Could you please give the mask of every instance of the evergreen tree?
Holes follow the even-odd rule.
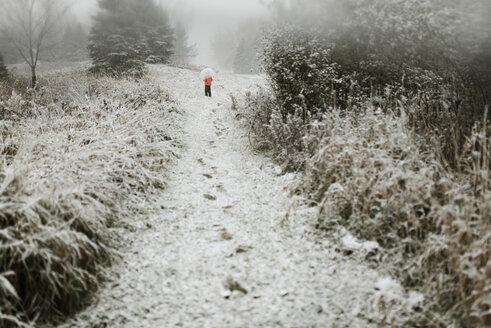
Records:
[[[193,57],[197,55],[196,45],[189,45],[188,37],[188,33],[186,29],[180,21],[175,28],[175,46],[173,60],[178,63],[187,63]]]
[[[4,63],[3,58],[3,56],[0,52],[0,81],[6,81],[8,78],[9,77],[9,73]]]
[[[140,76],[145,72],[145,62],[154,63],[163,63],[168,62],[173,52],[173,46],[174,40],[173,31],[168,22],[168,18],[165,12],[151,0],[99,0],[100,12],[95,17],[90,36],[89,49],[93,64],[91,70],[95,72],[101,72],[117,76],[124,74]]]

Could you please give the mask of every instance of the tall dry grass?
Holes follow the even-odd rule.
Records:
[[[423,304],[409,313],[401,308],[401,315],[395,318],[378,317],[380,326],[405,327],[483,327],[491,325],[491,246],[491,192],[490,165],[491,139],[486,117],[474,127],[473,133],[458,156],[459,170],[452,170],[442,163],[439,146],[425,143],[428,139],[411,131],[403,108],[402,114],[394,115],[367,105],[363,112],[331,110],[321,116],[312,117],[305,123],[300,115],[289,115],[286,119],[281,117],[281,108],[265,90],[255,94],[249,94],[239,112],[252,130],[254,144],[261,148],[267,142],[274,158],[286,167],[293,163],[293,167],[303,172],[303,180],[295,190],[304,194],[310,204],[318,208],[318,217],[314,218],[315,227],[329,231],[343,225],[360,238],[375,240],[384,247],[384,262],[380,264],[399,277],[406,287],[426,295]]]
[[[30,90],[1,98],[0,105],[3,115],[0,121],[0,300],[0,327],[25,327],[75,311],[85,304],[87,297],[99,287],[102,271],[111,261],[117,236],[112,228],[120,224],[122,220],[138,219],[135,210],[159,191],[165,184],[162,172],[173,156],[176,145],[174,138],[177,130],[175,108],[168,95],[153,81],[145,78],[139,82],[90,77],[81,72],[52,76],[43,81],[37,90]]]

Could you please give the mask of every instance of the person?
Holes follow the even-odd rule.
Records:
[[[203,81],[205,82],[205,96],[213,97],[212,96],[211,91],[211,87],[213,79],[211,76],[206,76]]]

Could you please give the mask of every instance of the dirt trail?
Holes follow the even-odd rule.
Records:
[[[297,208],[286,222],[285,215],[292,201],[285,188],[293,177],[288,175],[278,176],[278,169],[265,157],[255,154],[248,146],[246,134],[233,119],[229,109],[228,93],[244,90],[254,83],[262,81],[257,78],[222,74],[213,87],[214,98],[205,98],[202,83],[198,80],[196,72],[160,66],[155,73],[162,76],[162,86],[173,80],[171,92],[185,112],[184,143],[182,154],[168,174],[169,184],[161,197],[161,210],[146,221],[148,227],[131,235],[132,243],[122,250],[124,262],[115,265],[111,270],[114,277],[100,293],[99,301],[64,326],[69,327],[348,327],[369,327],[370,299],[373,295],[375,282],[381,277],[366,264],[339,254],[328,240],[317,240],[306,222],[312,213],[308,208]]]

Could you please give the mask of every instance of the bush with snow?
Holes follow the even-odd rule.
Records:
[[[283,117],[286,118],[288,114],[293,115],[300,114],[304,121],[309,114],[314,114],[325,111],[332,102],[329,96],[332,90],[332,84],[337,75],[335,65],[331,60],[329,43],[320,33],[292,28],[288,28],[274,31],[266,37],[263,53],[263,67],[270,80],[271,89],[280,105]]]
[[[267,41],[266,54],[271,53],[270,47],[276,48],[281,55],[289,53],[288,49],[307,49],[306,42],[323,40],[318,47],[328,49],[329,53],[324,64],[335,67],[335,78],[330,80],[332,86],[329,92],[324,91],[324,100],[328,107],[356,110],[368,100],[376,108],[396,112],[402,108],[408,109],[409,123],[419,133],[427,138],[427,144],[433,144],[442,150],[440,156],[453,167],[457,167],[456,154],[461,153],[474,125],[483,118],[485,105],[489,105],[491,94],[491,50],[490,46],[491,24],[488,18],[491,14],[491,3],[486,0],[467,0],[459,1],[427,0],[392,1],[382,0],[348,0],[340,2],[333,0],[311,0],[308,7],[302,0],[291,0],[288,5],[278,5],[277,15],[281,24],[299,24],[293,33],[290,28],[280,32],[279,36]],[[279,94],[281,103],[285,102],[285,95],[296,98],[301,93],[291,88],[294,83],[300,84],[309,80],[301,77],[318,74],[307,66],[303,66],[302,74],[295,74],[296,80],[287,80],[284,84],[272,83],[275,94]],[[278,65],[274,72],[286,74],[296,70],[296,61],[288,62],[277,56],[269,66]],[[299,51],[290,57],[302,63],[307,55]],[[322,84],[329,81],[330,76],[326,76],[326,80],[317,81],[319,92],[326,87]],[[317,93],[306,101],[313,101],[322,97]],[[304,40],[295,38],[295,34],[306,35]],[[278,85],[284,93],[277,92]],[[309,55],[316,55],[312,48]],[[292,106],[285,106],[285,110],[290,110]],[[297,106],[301,101],[293,101]],[[322,100],[314,102],[322,104]],[[281,42],[282,38],[288,42]]]

